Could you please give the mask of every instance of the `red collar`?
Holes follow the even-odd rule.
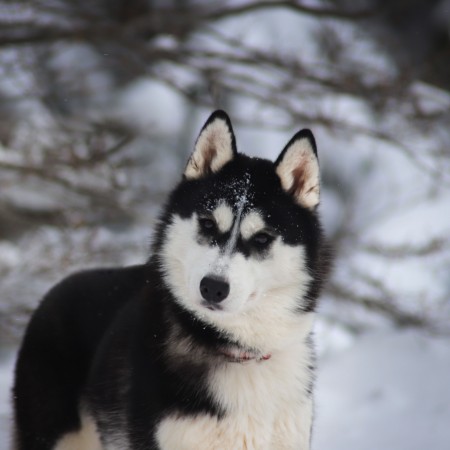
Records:
[[[241,363],[253,360],[260,362],[262,361],[266,361],[270,359],[272,355],[270,353],[262,355],[257,352],[249,350],[245,350],[235,346],[236,347],[224,347],[219,349],[219,353],[225,357],[230,362]]]

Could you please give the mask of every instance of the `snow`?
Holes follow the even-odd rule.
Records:
[[[13,379],[13,370],[15,358],[14,352],[10,351],[0,351],[0,448],[7,448],[7,443],[9,443],[11,435],[11,419],[10,396],[10,391]]]
[[[167,133],[168,129],[173,134],[178,135],[182,129],[184,119],[185,103],[181,97],[172,89],[160,82],[155,81],[149,78],[140,78],[130,85],[118,96],[117,103],[117,116],[131,127],[138,130],[144,134],[148,134],[155,138],[162,130]]]
[[[431,336],[415,331],[381,330],[364,334],[357,338],[340,328],[335,328],[319,323],[317,336],[320,352],[316,397],[316,417],[313,438],[313,450],[422,450],[426,449],[447,450],[450,442],[450,390],[448,386],[450,371],[450,338]],[[10,411],[9,400],[14,360],[14,353],[8,352],[0,356],[0,445],[8,441],[10,429]]]
[[[364,336],[350,348],[321,362],[317,386],[316,424],[313,450],[346,450],[350,449],[365,450],[422,450],[426,449],[448,450],[450,441],[450,391],[448,387],[450,372],[450,343],[448,339],[426,336],[411,331],[407,332],[376,332]]]

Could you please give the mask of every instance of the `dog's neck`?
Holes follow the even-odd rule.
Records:
[[[169,340],[169,346],[177,355],[183,359],[190,359],[200,362],[214,361],[214,363],[226,362],[239,363],[243,363],[252,361],[261,362],[269,360],[272,355],[238,342],[229,335],[219,330],[213,325],[196,316],[193,312],[187,310],[173,299],[170,303],[171,317],[175,317],[176,321],[172,326],[172,331]]]

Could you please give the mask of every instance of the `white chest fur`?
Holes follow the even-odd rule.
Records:
[[[157,433],[158,442],[162,450],[222,450],[226,449],[241,450],[309,450],[310,432],[312,417],[312,397],[307,393],[311,385],[311,350],[303,342],[276,354],[268,361],[250,361],[242,364],[230,363],[212,373],[209,382],[211,393],[226,412],[225,417],[221,419],[205,415],[194,417],[169,416],[160,423]]]

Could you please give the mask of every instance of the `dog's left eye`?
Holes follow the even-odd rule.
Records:
[[[268,234],[269,233],[260,232],[253,236],[251,240],[254,245],[258,247],[263,248],[267,247],[273,240],[274,238],[273,236]]]
[[[204,218],[200,218],[199,221],[200,227],[203,231],[207,232],[211,232],[215,230],[216,229],[216,225],[214,221],[212,219]]]

